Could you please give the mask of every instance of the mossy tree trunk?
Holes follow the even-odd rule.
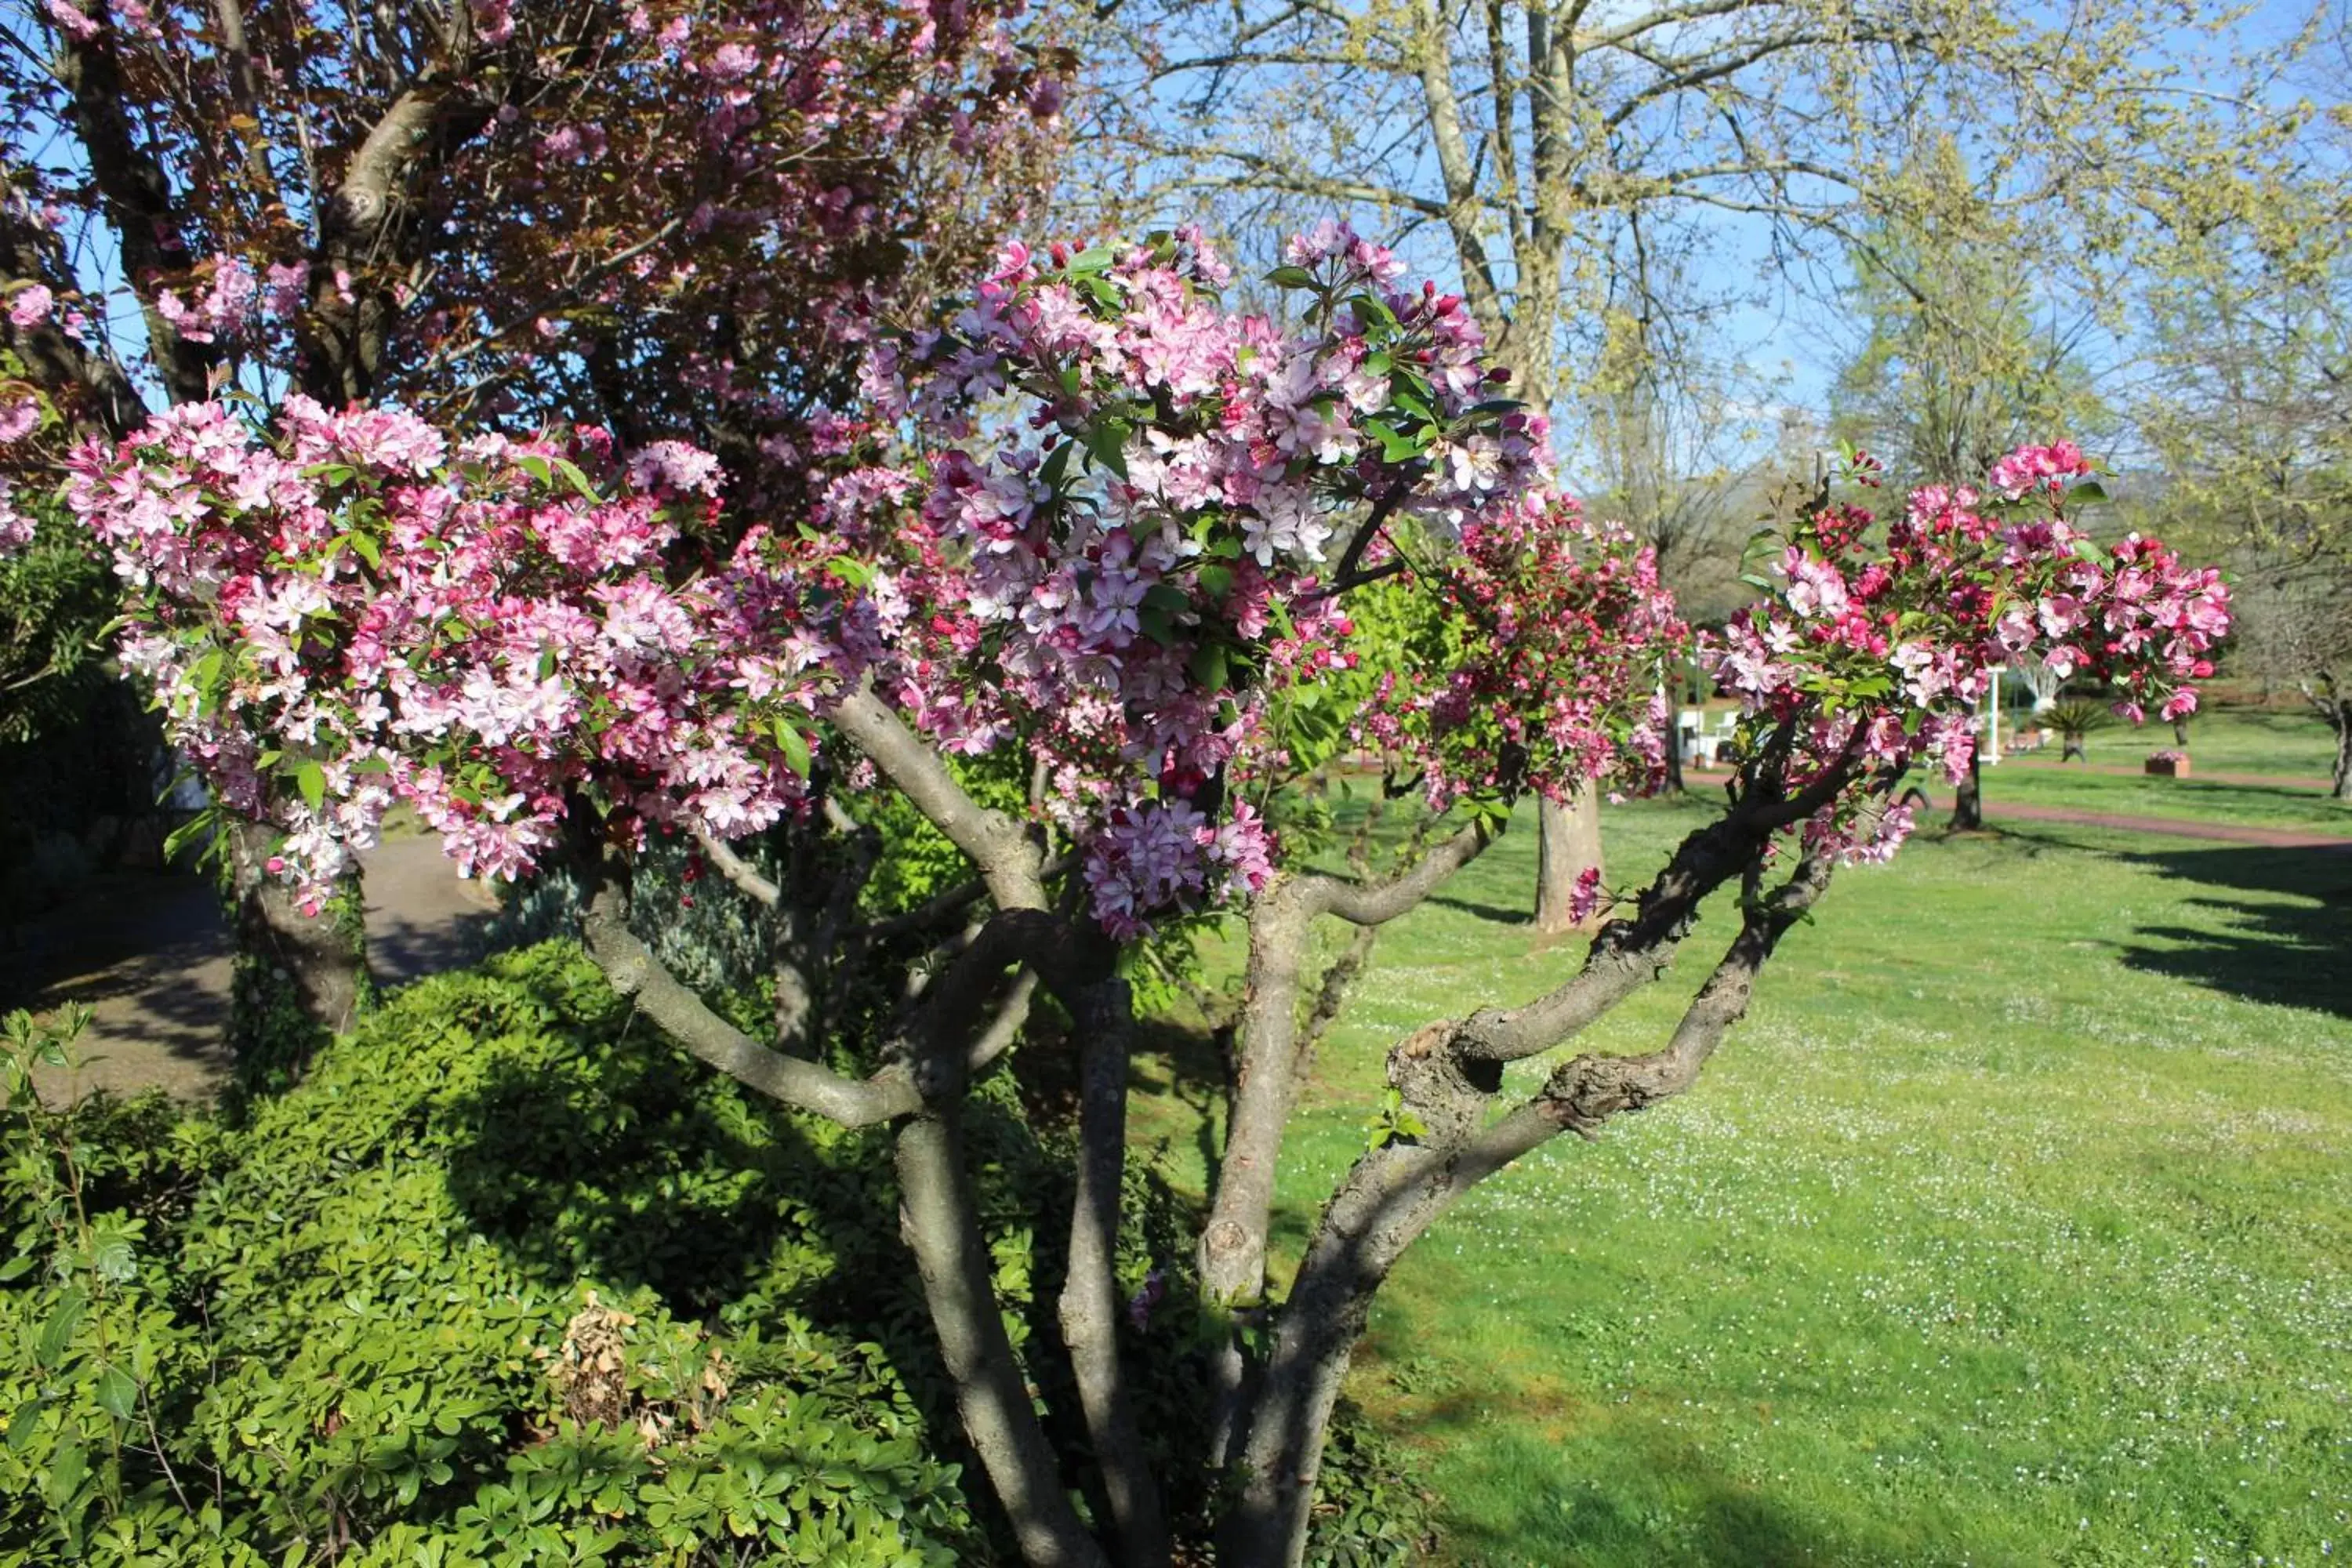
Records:
[[[243,1071],[264,1076],[294,1070],[323,1037],[349,1030],[373,991],[365,963],[363,912],[359,878],[349,877],[331,905],[314,919],[299,910],[288,885],[267,868],[277,833],[267,825],[241,821],[229,828],[228,897],[237,954],[230,1025],[231,1045]]]

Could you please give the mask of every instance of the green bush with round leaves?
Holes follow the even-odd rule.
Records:
[[[30,1063],[64,1047],[22,1016],[11,1019],[0,1225],[12,1243],[0,1293],[0,1563],[799,1563],[898,1568],[1010,1561],[1000,1522],[961,1486],[967,1458],[898,1228],[887,1131],[851,1132],[776,1110],[687,1057],[633,1015],[573,945],[548,942],[407,988],[316,1058],[294,1088],[242,1100],[233,1123],[182,1115],[159,1099],[47,1108],[31,1090]],[[1002,1072],[975,1097],[967,1140],[1016,1343],[1050,1348],[1063,1258],[1066,1166]],[[1185,1453],[1201,1315],[1186,1277],[1193,1217],[1151,1173],[1129,1176],[1122,1283],[1158,1300],[1131,1330],[1147,1426]],[[1360,1427],[1337,1452],[1318,1563],[1396,1563],[1421,1528],[1419,1501],[1383,1470]],[[1060,1355],[1030,1368],[1082,1494],[1084,1439]],[[1171,1508],[1205,1526],[1207,1499],[1173,1483]]]

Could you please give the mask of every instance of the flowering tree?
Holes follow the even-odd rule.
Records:
[[[637,0],[551,8],[509,4],[247,6],[238,0],[43,0],[11,24],[0,91],[0,479],[47,489],[76,431],[127,437],[160,403],[190,405],[233,386],[275,400],[291,390],[332,411],[399,400],[452,432],[596,422],[636,447],[685,437],[722,461],[738,507],[790,504],[824,439],[805,416],[843,400],[868,324],[964,278],[1048,173],[1066,61],[1016,32],[1022,0],[975,3]],[[342,1023],[356,993],[356,955],[284,910],[261,875],[262,838],[238,832],[242,936],[275,950],[323,1023]],[[0,498],[0,536],[24,521]]]
[[[2174,708],[2227,622],[2223,588],[2144,540],[2094,550],[2064,521],[2074,465],[2043,448],[2005,461],[1989,491],[1923,490],[1878,538],[1867,512],[1824,509],[1791,529],[1778,592],[1735,624],[1713,657],[1747,710],[1726,808],[1639,894],[1580,893],[1617,915],[1549,994],[1418,1028],[1389,1053],[1390,1093],[1286,1291],[1266,1276],[1266,1215],[1301,1068],[1305,933],[1324,915],[1370,930],[1409,910],[1493,842],[1517,797],[1656,769],[1666,740],[1655,669],[1686,645],[1648,554],[1547,492],[1545,422],[1496,391],[1461,300],[1402,283],[1387,252],[1333,226],[1296,242],[1275,279],[1299,301],[1291,328],[1223,309],[1223,268],[1192,233],[1083,251],[1009,249],[960,314],[874,346],[856,407],[824,423],[836,464],[808,482],[805,512],[722,527],[728,473],[710,453],[674,441],[630,448],[602,430],[451,437],[415,415],[285,401],[266,433],[218,403],[188,406],[76,457],[69,501],[106,542],[133,593],[124,654],[152,675],[177,731],[239,809],[269,811],[286,831],[274,866],[314,905],[392,802],[409,801],[474,874],[520,877],[564,858],[586,879],[585,942],[615,985],[698,1058],[801,1112],[891,1130],[907,1239],[966,1433],[1030,1563],[1167,1563],[1172,1526],[1135,1405],[1129,1289],[1139,1261],[1117,1255],[1132,1002],[1122,963],[1151,928],[1222,909],[1246,918],[1251,965],[1228,1144],[1197,1256],[1206,1304],[1224,1326],[1200,1395],[1223,1562],[1287,1565],[1303,1552],[1327,1423],[1373,1296],[1405,1249],[1461,1194],[1534,1147],[1686,1089],[1745,1005],[1759,971],[1843,862],[1890,855],[1909,824],[1891,797],[1913,763],[1966,766],[1968,710],[1993,668],[2022,651],[2059,654]],[[841,984],[877,932],[842,927],[874,850],[846,805],[884,784],[967,858],[972,880],[886,924],[935,943],[920,981],[868,1040],[819,1037],[821,1010],[781,1008],[774,1039],[754,1039],[665,971],[628,924],[633,857],[656,835],[689,834],[735,891],[779,910],[779,963],[813,988]],[[961,1137],[966,1097],[1007,1049],[1040,985],[1071,1018],[1081,1100],[1060,1334],[1083,1419],[1100,1533],[1081,1521],[998,1308]],[[1380,879],[1309,872],[1268,825],[1269,795],[1318,755],[1295,715],[1326,684],[1366,692],[1356,728],[1460,826]],[[1664,970],[1713,891],[1736,884],[1738,930],[1666,1043],[1646,1055],[1565,1058],[1533,1096],[1506,1100],[1502,1066],[1553,1050]],[[835,824],[841,877],[812,896],[734,847],[772,823]],[[1371,587],[1415,607],[1376,669],[1349,606]],[[993,805],[969,783],[992,758],[1020,762],[1026,799]]]

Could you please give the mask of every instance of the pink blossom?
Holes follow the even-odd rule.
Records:
[[[95,37],[100,29],[98,23],[68,0],[44,0],[44,10],[63,30],[75,38],[86,42]]]
[[[16,292],[10,300],[8,314],[13,324],[21,329],[31,329],[41,325],[48,320],[54,307],[54,295],[46,286],[36,283]]]

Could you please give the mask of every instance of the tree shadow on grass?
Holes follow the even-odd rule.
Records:
[[[1193,1142],[1207,1191],[1213,1191],[1219,1172],[1234,1067],[1234,1033],[1231,1026],[1208,1029],[1161,1018],[1145,1017],[1137,1023],[1130,1076],[1130,1096],[1164,1096],[1186,1105],[1194,1121]],[[1041,1054],[1025,1044],[1013,1064],[1034,1112],[1036,1103],[1031,1087]],[[1059,1052],[1053,1070],[1075,1079],[1075,1051]]]
[[[1475,1446],[1474,1475],[1467,1484],[1480,1495],[1476,1518],[1464,1519],[1458,1505],[1441,1527],[1449,1559],[1467,1563],[1511,1565],[1590,1564],[1597,1568],[1760,1568],[1874,1557],[1770,1494],[1725,1476],[1691,1445],[1638,1428],[1621,1434],[1637,1453],[1621,1455],[1629,1468],[1612,1479],[1566,1474],[1556,1452],[1530,1433],[1499,1433],[1480,1420],[1488,1402],[1467,1392],[1440,1402],[1416,1426],[1425,1436]],[[1902,1552],[1891,1551],[1878,1561],[1901,1562]]]
[[[1450,908],[1490,922],[1509,925],[1530,925],[1533,919],[1531,910],[1507,908],[1442,893],[1430,897],[1428,903]]]
[[[2186,847],[2117,852],[2112,846],[2085,844],[2053,832],[2005,829],[2002,836],[2022,847],[2067,848],[2112,858],[2213,890],[2185,901],[2207,919],[2199,924],[2143,924],[2117,949],[2124,963],[2134,970],[2173,976],[2247,1000],[2352,1016],[2352,975],[2343,958],[2352,948],[2352,842],[2343,847]]]
[[[2207,919],[2200,924],[2145,925],[2135,934],[2142,940],[2123,949],[2124,963],[2136,969],[2171,975],[2254,1001],[2352,1016],[2352,972],[2344,962],[2352,946],[2352,853],[2330,849],[2236,847],[2141,851],[2126,858],[2170,877],[2214,889],[2187,901]]]

